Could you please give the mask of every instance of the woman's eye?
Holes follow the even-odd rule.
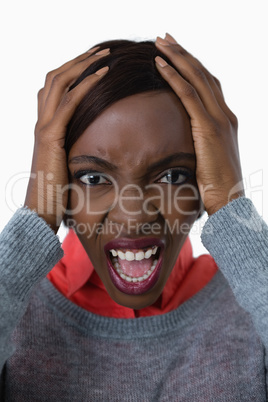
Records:
[[[94,186],[102,184],[111,184],[111,183],[105,176],[95,173],[97,174],[85,174],[81,176],[80,176],[79,180],[83,183],[90,186]]]
[[[187,172],[177,169],[171,169],[167,171],[166,174],[161,177],[161,178],[157,181],[161,183],[174,184],[181,184],[185,182],[190,176],[191,175]]]

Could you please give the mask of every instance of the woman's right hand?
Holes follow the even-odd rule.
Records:
[[[86,94],[94,85],[99,79],[107,73],[109,67],[104,67],[95,73],[87,77],[73,89],[69,91],[70,87],[87,67],[91,65],[93,62],[109,53],[109,49],[105,49],[99,53],[95,53],[99,48],[95,48],[87,52],[68,62],[59,68],[47,74],[45,84],[38,94],[38,120],[35,129],[35,140],[31,172],[31,176],[29,180],[25,202],[25,206],[37,212],[50,226],[56,234],[67,206],[68,198],[68,173],[65,149],[64,149],[66,129],[68,124],[78,105]]]

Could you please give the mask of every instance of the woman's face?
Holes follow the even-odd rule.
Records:
[[[189,118],[177,97],[172,92],[148,92],[131,96],[115,103],[103,112],[85,131],[70,150],[68,163],[71,177],[72,188],[70,196],[70,207],[73,226],[93,265],[111,297],[119,304],[136,309],[142,308],[152,304],[158,299],[171,272],[183,244],[200,211],[200,201],[195,178],[195,157]]]

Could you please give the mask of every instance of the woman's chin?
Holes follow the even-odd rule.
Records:
[[[133,296],[134,295],[128,295],[113,289],[113,291],[107,290],[111,298],[118,304],[124,307],[126,307],[135,310],[139,310],[148,307],[152,305],[156,302],[159,297],[161,293],[161,289],[157,292],[150,292],[146,294]]]

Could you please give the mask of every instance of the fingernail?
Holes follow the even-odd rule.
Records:
[[[168,33],[166,33],[165,37],[165,41],[166,39],[169,43],[176,44],[177,44],[177,41]]]
[[[109,67],[107,66],[105,67],[104,67],[98,70],[95,74],[99,76],[101,76],[105,74],[109,69]]]
[[[87,51],[87,53],[94,53],[98,48],[99,50],[99,46],[92,48]]]
[[[107,56],[110,52],[110,48],[105,48],[107,49],[104,49],[96,53],[96,55],[106,55],[107,53]]]
[[[162,67],[164,67],[168,65],[168,64],[162,57],[158,56],[155,58],[156,63]]]
[[[169,46],[170,45],[169,42],[164,39],[163,39],[159,37],[158,36],[156,40],[158,44],[165,46]]]

